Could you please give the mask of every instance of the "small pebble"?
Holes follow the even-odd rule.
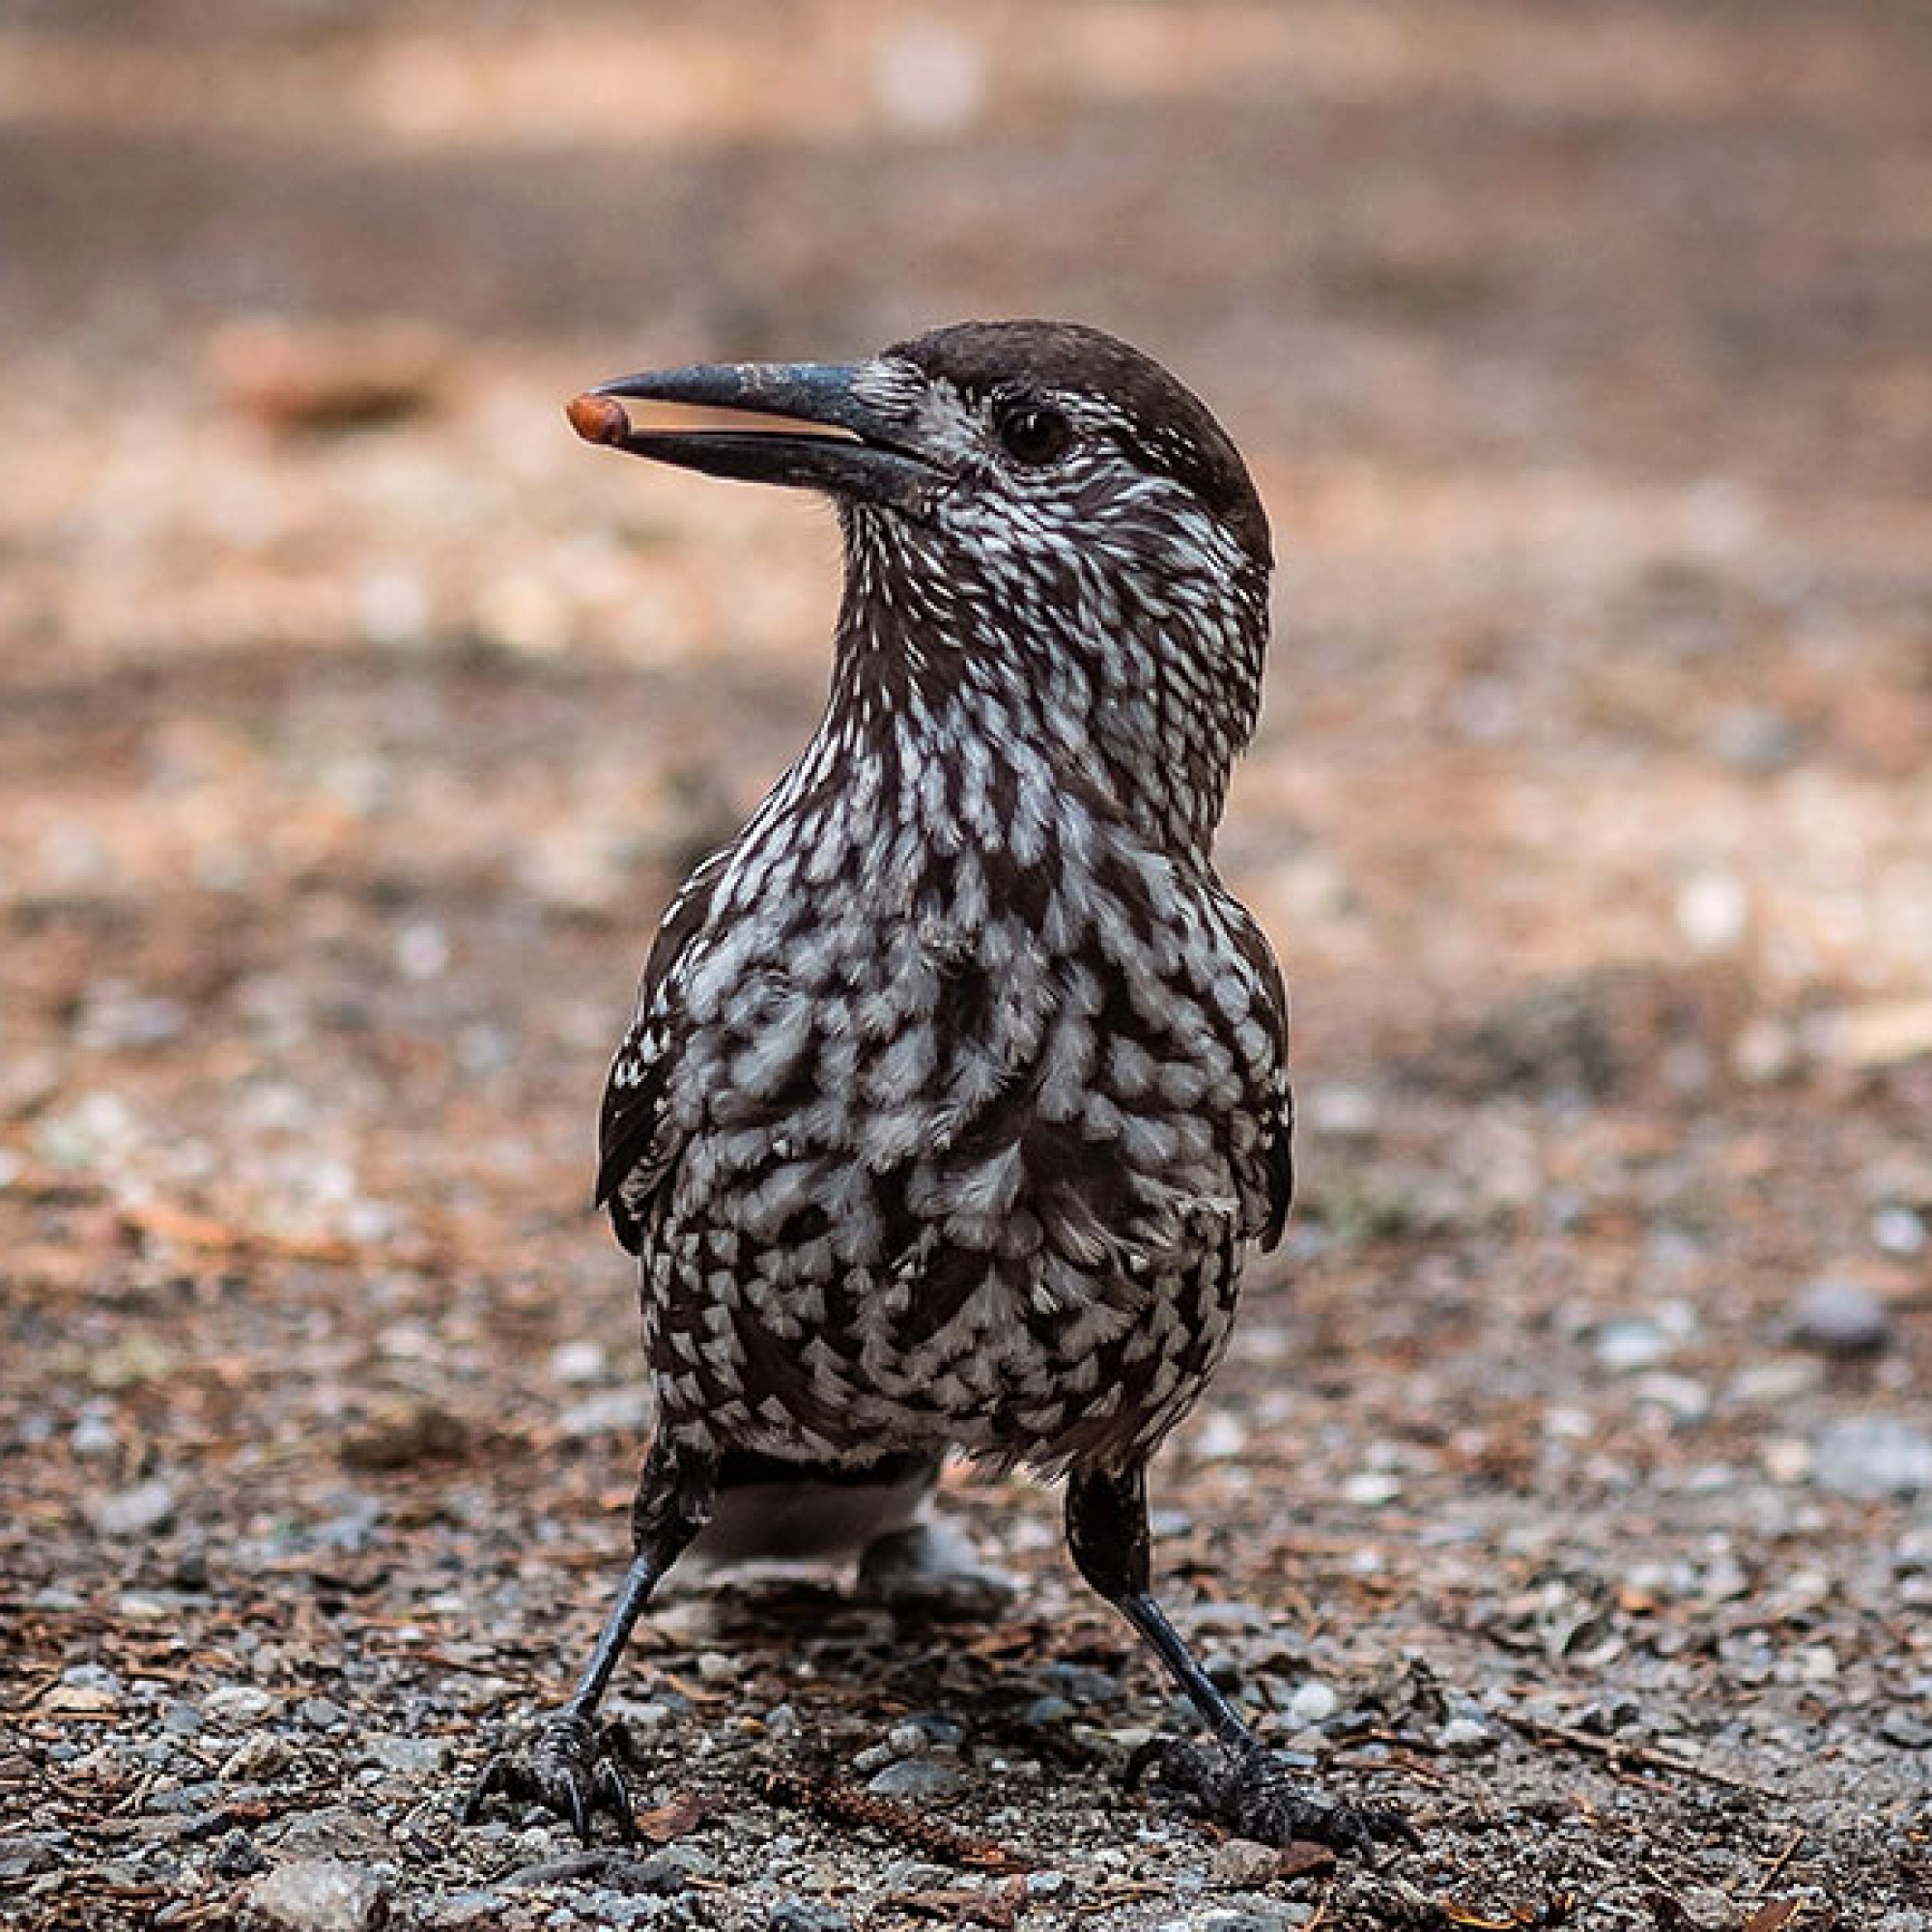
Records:
[[[1064,1897],[1073,1889],[1073,1880],[1063,1870],[1048,1868],[1035,1871],[1027,1875],[1024,1886],[1030,1898],[1051,1900]]]
[[[1887,1742],[1902,1748],[1917,1750],[1932,1749],[1932,1722],[1906,1710],[1893,1708],[1882,1715],[1878,1726],[1879,1733]]]
[[[1828,1426],[1815,1444],[1814,1481],[1826,1492],[1860,1500],[1874,1500],[1889,1496],[1907,1496],[1932,1490],[1932,1437],[1896,1418],[1880,1414],[1846,1418]]]
[[[1738,1923],[1738,1913],[1726,1893],[1710,1887],[1690,1887],[1675,1895],[1684,1924],[1693,1932],[1732,1932]]]
[[[955,1873],[952,1867],[925,1860],[906,1859],[892,1861],[882,1873],[882,1886],[885,1890],[894,1892],[930,1890],[944,1888],[954,1881]]]
[[[959,1774],[948,1766],[929,1759],[909,1759],[890,1764],[867,1780],[867,1789],[878,1796],[906,1800],[922,1800],[950,1795],[961,1784]]]
[[[469,1928],[496,1928],[505,1922],[506,1901],[500,1891],[476,1887],[454,1891],[440,1900],[425,1900],[417,1908],[426,1926],[439,1928],[439,1932],[469,1932]]]
[[[362,1742],[362,1751],[366,1759],[393,1772],[427,1775],[443,1771],[449,1763],[449,1747],[445,1741],[434,1737],[372,1736]]]
[[[1608,1320],[1598,1328],[1593,1348],[1598,1365],[1618,1374],[1652,1368],[1665,1359],[1671,1350],[1671,1340],[1660,1323],[1644,1317],[1627,1317]]]
[[[608,1378],[610,1366],[608,1352],[602,1344],[592,1340],[576,1340],[558,1345],[551,1353],[549,1370],[554,1378],[567,1384],[582,1385],[600,1383]]]
[[[1736,946],[1747,932],[1750,918],[1750,902],[1746,885],[1733,874],[1713,867],[1695,871],[1680,885],[1675,909],[1678,929],[1692,948],[1701,952],[1722,952]]]
[[[430,921],[415,921],[406,925],[398,935],[395,946],[395,956],[399,969],[407,978],[419,980],[436,979],[447,968],[451,954],[449,940],[440,926]]]
[[[603,1902],[603,1917],[624,1916],[625,1901],[645,1897],[674,1897],[687,1891],[693,1879],[707,1879],[713,1874],[709,1860],[690,1847],[676,1846],[638,1859],[615,1848],[582,1849],[517,1867],[500,1882],[518,1891],[564,1886],[594,1886]]]
[[[1340,1697],[1331,1686],[1319,1680],[1310,1679],[1297,1687],[1288,1705],[1288,1715],[1300,1727],[1316,1726],[1332,1718],[1340,1707]]]
[[[1806,1483],[1812,1478],[1815,1468],[1815,1457],[1811,1444],[1796,1437],[1772,1437],[1764,1443],[1760,1452],[1760,1463],[1766,1474],[1774,1482],[1789,1488]]]
[[[1394,1472],[1383,1470],[1365,1470],[1350,1474],[1342,1481],[1340,1491],[1343,1500],[1355,1507],[1378,1508],[1395,1500],[1401,1494],[1401,1480]]]
[[[245,1737],[222,1761],[221,1776],[223,1785],[261,1785],[287,1769],[290,1756],[287,1741],[272,1731],[257,1731],[253,1737]]]
[[[1800,1293],[1792,1306],[1790,1322],[1793,1339],[1830,1354],[1851,1356],[1875,1352],[1885,1348],[1890,1336],[1889,1315],[1883,1298],[1860,1282],[1826,1276],[1811,1281]]]
[[[1917,1257],[1927,1247],[1928,1233],[1923,1219],[1914,1209],[1901,1206],[1889,1206],[1879,1209],[1871,1218],[1871,1234],[1874,1243],[1885,1253],[1900,1257]]]
[[[1455,1717],[1444,1724],[1439,1734],[1439,1742],[1444,1749],[1472,1755],[1492,1748],[1496,1742],[1494,1734],[1488,1725],[1470,1717]]]
[[[355,586],[355,622],[362,636],[372,642],[392,648],[420,641],[429,636],[433,613],[428,591],[418,576],[402,568],[369,571]]]
[[[1814,1355],[1791,1353],[1742,1365],[1731,1378],[1725,1391],[1728,1402],[1780,1408],[1822,1386],[1823,1366]]]
[[[626,1865],[620,1874],[613,1868],[610,1878],[625,1890],[669,1896],[688,1891],[693,1882],[709,1882],[716,1874],[711,1859],[692,1845],[673,1845]]]
[[[1289,1932],[1311,1922],[1313,1909],[1288,1905],[1278,1908],[1216,1908],[1183,1919],[1164,1921],[1159,1932]]]
[[[1653,1372],[1638,1377],[1632,1387],[1632,1399],[1662,1409],[1679,1421],[1692,1423],[1704,1420],[1710,1412],[1713,1398],[1707,1385],[1691,1378],[1668,1372]]]
[[[1074,1715],[1076,1707],[1068,1700],[1063,1697],[1049,1695],[1034,1699],[1026,1708],[1022,1715],[1022,1722],[1030,1727],[1038,1728],[1063,1722]]]
[[[850,1932],[850,1920],[844,1913],[832,1906],[813,1901],[791,1898],[781,1900],[774,1906],[766,1921],[767,1932]]]
[[[282,1865],[254,1880],[242,1897],[242,1919],[269,1932],[371,1932],[386,1918],[387,1893],[375,1874],[346,1861],[327,1859],[301,1859]]]
[[[394,1859],[397,1847],[375,1814],[354,1804],[340,1804],[289,1814],[265,1832],[278,1856],[306,1861],[327,1861],[363,1866]]]
[[[70,1432],[70,1446],[74,1456],[85,1459],[98,1459],[112,1455],[118,1446],[118,1437],[111,1421],[99,1412],[88,1412],[78,1418]]]
[[[1246,1888],[1265,1884],[1278,1873],[1281,1863],[1281,1851],[1250,1839],[1233,1836],[1216,1849],[1211,1863],[1212,1880],[1219,1885]]]
[[[1791,1029],[1773,1017],[1762,1016],[1747,1023],[1732,1042],[1731,1065],[1742,1079],[1755,1086],[1771,1085],[1789,1078],[1797,1069],[1800,1059],[1799,1043]]]
[[[1121,1682],[1113,1673],[1092,1666],[1057,1662],[1045,1666],[1040,1673],[1057,1693],[1083,1707],[1112,1703],[1121,1696]]]
[[[34,1875],[52,1871],[66,1863],[72,1843],[64,1833],[8,1834],[0,1837],[0,1887]]]
[[[1228,1410],[1215,1410],[1207,1414],[1196,1428],[1193,1445],[1196,1454],[1204,1460],[1230,1460],[1240,1457],[1247,1445],[1247,1431],[1238,1418]]]
[[[941,1711],[927,1711],[914,1714],[901,1721],[903,1726],[917,1729],[930,1748],[956,1748],[963,1741],[966,1729],[960,1720]]]
[[[61,1672],[60,1683],[64,1686],[99,1693],[106,1697],[118,1700],[123,1690],[122,1682],[112,1670],[97,1662],[83,1662],[67,1667]]]
[[[239,1880],[254,1876],[267,1868],[268,1861],[245,1830],[238,1827],[228,1831],[215,1845],[213,1857],[213,1868],[218,1876],[231,1880]]]
[[[128,1538],[148,1535],[165,1526],[175,1515],[175,1498],[168,1482],[157,1478],[96,1500],[87,1511],[95,1530],[104,1538]]]
[[[566,1408],[558,1418],[557,1428],[567,1439],[582,1440],[609,1435],[630,1435],[646,1426],[650,1413],[650,1392],[639,1384],[605,1389]]]
[[[253,1686],[229,1683],[215,1686],[202,1699],[202,1713],[211,1722],[235,1728],[254,1723],[270,1714],[276,1707],[277,1699],[270,1693]]]

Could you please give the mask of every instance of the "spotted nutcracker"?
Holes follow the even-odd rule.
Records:
[[[1313,1791],[1266,1748],[1197,1663],[1151,1593],[1145,1466],[1207,1384],[1227,1347],[1245,1247],[1280,1238],[1293,1186],[1284,986],[1265,938],[1215,874],[1210,851],[1234,760],[1251,737],[1262,695],[1272,551],[1264,510],[1236,446],[1198,398],[1144,354],[1087,327],[1029,320],[945,327],[854,364],[703,365],[612,381],[571,406],[588,440],[708,474],[815,489],[837,506],[846,560],[830,697],[816,733],[740,833],[692,873],[665,914],[604,1098],[598,1195],[639,1265],[657,1422],[634,1503],[635,1558],[581,1683],[528,1748],[493,1759],[472,1793],[538,1801],[588,1833],[597,1808],[631,1826],[626,1785],[594,1717],[630,1632],[667,1570],[705,1525],[723,1475],[842,1477],[902,1499],[947,1449],[1065,1478],[1065,1535],[1079,1572],[1144,1636],[1212,1730],[1211,1747],[1168,1742],[1152,1755],[1158,1776],[1245,1835],[1354,1846],[1411,1835],[1398,1814]],[[615,397],[728,410],[795,426],[637,429]]]

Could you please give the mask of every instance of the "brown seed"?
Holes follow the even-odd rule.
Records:
[[[567,405],[566,415],[575,432],[585,440],[594,443],[612,445],[619,443],[631,429],[628,414],[620,403],[610,397],[586,393],[576,397]]]

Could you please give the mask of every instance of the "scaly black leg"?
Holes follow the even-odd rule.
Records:
[[[596,1713],[633,1630],[659,1582],[706,1522],[716,1479],[716,1458],[660,1435],[644,1462],[633,1505],[633,1560],[578,1685],[567,1702],[547,1719],[531,1747],[494,1754],[475,1780],[465,1805],[464,1822],[474,1823],[490,1796],[500,1791],[514,1802],[538,1804],[569,1821],[585,1846],[591,1841],[594,1813],[608,1811],[627,1839],[636,1837],[634,1815],[610,1728],[595,1725]]]
[[[1065,1501],[1068,1547],[1079,1572],[1095,1591],[1121,1612],[1151,1648],[1215,1734],[1211,1748],[1180,1741],[1159,1741],[1137,1753],[1128,1773],[1132,1783],[1151,1765],[1159,1781],[1197,1800],[1207,1812],[1237,1834],[1279,1846],[1302,1837],[1372,1857],[1377,1839],[1415,1844],[1418,1836],[1396,1810],[1334,1801],[1307,1785],[1291,1765],[1258,1740],[1234,1706],[1206,1674],[1152,1596],[1144,1465],[1119,1472],[1078,1471],[1069,1480]]]

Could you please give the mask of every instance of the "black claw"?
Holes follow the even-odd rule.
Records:
[[[1378,1842],[1419,1847],[1422,1839],[1402,1814],[1389,1807],[1351,1804],[1327,1797],[1306,1784],[1292,1765],[1260,1744],[1204,1747],[1181,1741],[1151,1740],[1138,1748],[1128,1764],[1127,1778],[1130,1789],[1152,1768],[1158,1784],[1195,1801],[1203,1812],[1240,1836],[1280,1847],[1297,1839],[1324,1844],[1373,1862]]]
[[[1166,1753],[1178,1747],[1177,1741],[1153,1737],[1146,1740],[1135,1748],[1129,1759],[1123,1780],[1126,1789],[1131,1792],[1137,1790],[1146,1775]]]
[[[499,1759],[492,1758],[472,1781],[461,1813],[462,1822],[467,1826],[473,1825],[479,1820],[486,1801],[500,1785],[502,1768]]]
[[[568,1709],[551,1718],[529,1748],[498,1753],[487,1763],[472,1784],[462,1814],[466,1825],[477,1822],[488,1799],[499,1792],[515,1803],[537,1804],[570,1824],[585,1848],[593,1842],[595,1817],[600,1811],[611,1816],[626,1840],[635,1840],[637,1829],[628,1789],[611,1752],[612,1731],[594,1732],[587,1719]]]
[[[635,1843],[639,1836],[629,1792],[622,1775],[616,1764],[608,1756],[600,1759],[595,1771],[592,1800],[593,1807],[603,1809],[616,1820],[620,1834],[626,1842]]]

